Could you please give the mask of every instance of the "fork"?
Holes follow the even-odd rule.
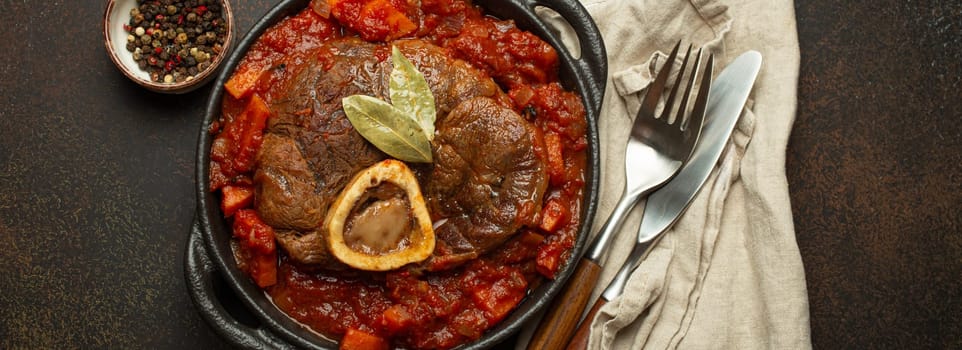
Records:
[[[649,87],[633,124],[626,147],[625,160],[626,183],[617,205],[599,232],[591,242],[569,282],[556,298],[541,321],[526,349],[562,349],[569,341],[601,273],[601,262],[615,234],[621,226],[627,214],[642,198],[674,177],[691,155],[700,133],[704,116],[704,107],[695,106],[687,119],[688,103],[700,62],[702,50],[698,50],[682,99],[677,109],[673,108],[676,97],[689,63],[692,47],[689,46],[660,116],[656,119],[656,110],[681,45],[679,40],[654,81]],[[707,94],[709,83],[699,87],[698,95]]]

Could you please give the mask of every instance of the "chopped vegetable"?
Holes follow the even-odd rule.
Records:
[[[249,171],[253,168],[254,158],[263,138],[263,130],[266,124],[266,121],[271,114],[270,109],[262,98],[255,94],[251,99],[241,116],[243,123],[238,123],[243,128],[236,146],[236,152],[237,170],[241,172]]]
[[[245,269],[257,285],[263,288],[277,283],[277,256],[274,229],[262,221],[255,211],[250,209],[243,209],[236,212],[232,228],[234,237],[238,239],[240,254],[249,258],[247,265]]]
[[[566,177],[565,167],[563,155],[563,148],[560,136],[558,134],[551,132],[546,132],[544,136],[545,145],[547,156],[547,171],[551,184],[556,186],[564,184]]]
[[[231,217],[239,209],[247,208],[253,201],[254,190],[248,186],[232,186],[228,185],[221,188],[222,195],[221,206],[224,217]]]
[[[393,305],[382,313],[382,323],[384,327],[389,333],[394,334],[398,333],[407,329],[414,324],[415,321],[412,316],[403,305]]]
[[[498,280],[491,284],[479,286],[474,292],[473,297],[475,303],[485,310],[487,318],[491,324],[497,323],[507,315],[521,300],[524,297],[527,285],[523,277],[517,271],[503,278]]]
[[[569,215],[568,210],[557,197],[553,197],[546,202],[542,210],[540,228],[547,232],[552,233],[556,231],[560,227],[567,222],[568,216]]]
[[[419,27],[401,10],[400,6],[386,0],[328,0],[331,15],[339,21],[342,25],[355,31],[366,41],[385,41],[398,38],[413,32]]]
[[[224,85],[227,92],[236,99],[240,99],[249,95],[254,89],[256,82],[269,70],[269,62],[263,61],[257,61],[243,66],[236,72],[232,76]]]
[[[551,242],[543,245],[541,250],[539,250],[536,260],[536,270],[542,275],[548,278],[553,278],[560,267],[562,260],[561,255],[565,252],[565,248],[556,242]]]
[[[259,95],[253,94],[245,108],[234,120],[226,124],[223,131],[213,140],[211,154],[212,164],[212,178],[211,191],[216,190],[225,185],[230,184],[230,180],[253,169],[255,155],[260,147],[262,141],[264,128],[271,112],[264,100]]]
[[[277,255],[276,252],[271,254],[258,254],[251,260],[251,264],[249,267],[249,273],[251,277],[258,286],[262,288],[271,286],[277,283]]]
[[[349,328],[346,333],[340,344],[340,350],[385,350],[389,349],[389,343],[383,338],[377,336],[354,328]]]

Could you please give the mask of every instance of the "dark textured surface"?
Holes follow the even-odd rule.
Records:
[[[962,3],[955,1],[897,1],[841,2],[798,0],[796,4],[800,38],[801,64],[798,113],[787,156],[787,169],[798,241],[806,271],[809,290],[813,344],[820,349],[873,348],[962,348],[962,180]]]
[[[107,57],[103,44],[101,26],[106,1],[2,1],[0,11],[6,15],[0,35],[0,189],[0,348],[227,348],[196,313],[187,292],[183,269],[185,245],[195,209],[194,186],[194,156],[203,107],[210,85],[182,97],[150,93],[126,79]],[[245,32],[272,4],[252,0],[233,2],[239,33]]]
[[[194,147],[207,87],[182,97],[151,94],[125,79],[104,54],[100,33],[103,1],[3,1],[0,7],[6,18],[0,34],[0,222],[0,348],[227,348],[194,311],[182,273],[185,246],[194,210],[193,183]],[[962,4],[951,1],[907,2],[891,0],[852,3],[797,1],[802,60],[797,121],[789,145],[787,167],[797,234],[809,284],[813,342],[816,348],[962,348],[962,149]],[[233,1],[241,34],[274,2]]]

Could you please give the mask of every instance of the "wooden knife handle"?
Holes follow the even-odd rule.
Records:
[[[539,324],[527,347],[528,350],[563,350],[571,338],[584,310],[589,298],[599,279],[601,268],[596,262],[582,258],[575,271],[562,291],[553,301],[544,317]]]
[[[584,318],[567,347],[567,350],[583,350],[587,349],[588,341],[590,334],[592,322],[601,307],[603,306],[608,302],[603,298],[599,298]]]

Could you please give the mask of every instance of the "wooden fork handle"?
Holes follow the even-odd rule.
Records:
[[[588,341],[590,334],[592,322],[601,307],[605,305],[608,302],[601,296],[595,303],[586,315],[568,345],[566,350],[583,350],[587,349]]]
[[[539,324],[527,347],[528,350],[557,350],[564,349],[573,334],[593,290],[596,286],[602,268],[594,261],[582,257],[575,271],[562,291],[554,300]]]

